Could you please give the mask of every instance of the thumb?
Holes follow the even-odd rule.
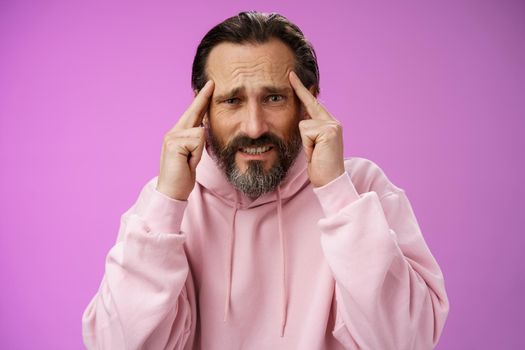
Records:
[[[201,144],[196,150],[191,153],[189,161],[189,165],[192,172],[196,172],[196,168],[202,157],[203,147]]]
[[[315,144],[314,140],[311,139],[305,132],[301,132],[302,143],[303,147],[306,157],[308,163],[312,162],[311,161],[312,156]]]
[[[200,161],[201,160],[205,142],[204,141],[204,136],[203,134],[200,138],[198,143],[194,149],[190,151],[188,162],[191,172],[195,172],[197,166]]]

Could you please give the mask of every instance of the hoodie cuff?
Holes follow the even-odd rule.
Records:
[[[169,197],[156,190],[154,182],[150,182],[146,187],[137,205],[136,213],[143,219],[150,232],[159,233],[180,233],[180,229],[185,209],[187,205],[187,201],[176,200]]]
[[[313,188],[314,193],[316,194],[325,215],[327,217],[337,214],[341,210],[348,205],[360,198],[360,196],[352,182],[348,173],[344,171],[344,173],[324,186]]]

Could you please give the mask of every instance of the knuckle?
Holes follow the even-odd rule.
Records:
[[[304,130],[305,129],[309,126],[309,122],[312,120],[301,120],[299,123],[299,128]]]
[[[169,133],[165,135],[163,139],[163,143],[164,145],[168,145],[173,140],[173,136]]]
[[[342,129],[339,123],[331,123],[325,126],[325,132],[331,136],[337,136],[341,134]]]
[[[177,147],[177,143],[176,140],[172,139],[170,139],[165,142],[165,147],[168,151],[172,151]]]
[[[338,122],[334,122],[333,125],[333,129],[334,127],[335,131],[340,132],[342,131],[342,125]]]
[[[173,132],[169,132],[165,134],[163,138],[164,142],[165,142],[171,139],[173,134]]]
[[[173,131],[171,131],[164,135],[163,142],[166,146],[169,142],[170,143],[176,142],[175,141],[177,137],[177,133]]]

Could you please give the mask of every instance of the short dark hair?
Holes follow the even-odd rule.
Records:
[[[307,88],[314,87],[314,95],[319,94],[319,72],[316,55],[313,47],[298,27],[283,16],[277,13],[268,14],[254,11],[240,13],[223,21],[211,29],[202,39],[197,49],[192,68],[192,88],[198,91],[203,87],[208,79],[206,75],[206,63],[211,50],[220,43],[226,42],[238,44],[251,43],[255,44],[268,42],[272,38],[279,39],[290,48],[294,55],[296,62],[295,72]]]

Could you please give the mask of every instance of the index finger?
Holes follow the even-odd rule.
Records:
[[[312,119],[322,119],[329,120],[333,119],[330,115],[319,102],[315,96],[305,87],[295,72],[291,71],[289,75],[289,79],[293,89],[298,97],[301,101],[305,107],[307,112]]]
[[[174,128],[182,129],[186,129],[198,126],[200,125],[207,109],[209,102],[214,90],[214,82],[211,80],[209,80],[198,93],[188,108],[184,113],[176,124]]]

